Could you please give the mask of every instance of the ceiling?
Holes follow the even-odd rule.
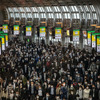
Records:
[[[88,4],[86,3],[90,4],[94,4],[93,3],[94,0],[0,0],[0,6],[1,6],[5,7],[3,6],[8,7],[13,7],[18,6],[16,7],[21,7],[30,6],[28,7],[33,6],[52,6],[57,5],[58,6],[65,5],[69,5],[82,4]],[[97,1],[99,0],[95,0]]]

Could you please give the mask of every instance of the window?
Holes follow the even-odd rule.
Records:
[[[34,18],[39,18],[39,14],[37,13],[35,13],[33,14]]]
[[[19,12],[18,9],[19,8],[14,7],[12,8],[14,12]]]
[[[14,17],[14,14],[12,13],[10,13],[10,17]]]
[[[77,17],[76,13],[72,13],[72,17],[73,19],[77,19]]]
[[[32,18],[32,14],[31,13],[27,13],[27,18]]]
[[[93,5],[90,5],[91,10],[94,12],[95,12],[95,9]]]
[[[46,11],[48,12],[52,12],[52,11],[51,7],[45,7]]]
[[[15,18],[19,18],[20,17],[19,13],[15,13]]]
[[[84,18],[85,20],[85,14],[83,12],[81,15],[83,20]]]
[[[12,8],[8,8],[9,13],[10,12],[13,12]]]
[[[53,13],[48,13],[48,18],[54,18],[53,15]]]
[[[63,12],[69,12],[68,7],[67,6],[63,6],[61,7]]]
[[[26,7],[24,8],[26,12],[31,12],[30,8],[28,7]]]
[[[21,13],[21,17],[24,18],[26,17],[26,14],[25,13]]]
[[[87,5],[84,6],[84,7],[87,12],[89,12],[89,9]]]
[[[81,12],[84,12],[83,7],[81,6],[79,6]]]
[[[87,13],[87,19],[91,19],[90,14],[91,13]]]
[[[78,12],[78,10],[76,6],[69,6],[72,12]]]
[[[19,8],[20,12],[25,12],[24,8],[20,7]]]
[[[74,6],[75,11],[78,12],[78,10],[76,6]]]
[[[46,14],[44,13],[39,14],[41,15],[41,18],[46,18]]]
[[[77,19],[80,19],[79,14],[78,12],[77,15]]]
[[[70,19],[70,13],[68,13],[68,19]]]
[[[66,19],[70,19],[70,13],[64,13],[64,18]]]
[[[97,14],[95,13],[93,13],[93,19],[97,19]]]
[[[60,12],[60,10],[58,6],[55,6],[53,7],[55,12]]]
[[[31,7],[33,13],[34,12],[38,12],[37,8],[35,7]]]
[[[45,12],[43,7],[38,7],[39,11],[41,12]]]
[[[59,19],[60,18],[62,18],[61,13],[57,13],[56,12],[55,17]]]

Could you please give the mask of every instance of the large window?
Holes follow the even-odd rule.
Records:
[[[31,13],[27,13],[27,18],[32,18],[32,14]]]
[[[47,16],[48,14],[48,18],[54,18],[53,15],[53,13],[48,13]]]
[[[64,13],[64,18],[66,19],[70,19],[70,13]]]
[[[24,18],[26,17],[26,14],[25,13],[21,13],[21,17]]]
[[[93,19],[97,19],[97,14],[95,13],[93,13]]]
[[[72,18],[75,19],[79,19],[80,17],[79,13],[80,15],[81,13],[82,19],[91,19],[91,15],[92,15],[93,19],[97,19],[97,14],[94,6],[92,5],[82,5],[74,6],[76,5],[71,5],[69,6],[53,6],[37,7],[8,7],[8,10],[10,17],[19,18],[19,17],[24,18],[33,18],[31,17],[36,18],[47,18],[45,17],[50,18],[55,18],[60,19],[58,18],[63,19],[61,18],[70,19],[71,17],[70,13],[71,15],[72,13]],[[90,9],[92,12],[90,15]],[[86,14],[86,18],[85,18],[85,14]]]
[[[34,18],[39,18],[39,14],[37,13],[35,13],[33,14]]]
[[[55,13],[55,18],[59,19],[62,18],[61,13]]]
[[[46,14],[44,13],[39,14],[41,15],[41,18],[46,18]]]
[[[14,17],[14,14],[12,13],[10,13],[10,17]]]
[[[75,19],[79,19],[79,13],[72,13],[72,18]]]
[[[20,18],[20,17],[19,13],[15,13],[15,18]]]

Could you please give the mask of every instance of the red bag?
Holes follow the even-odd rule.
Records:
[[[47,62],[46,65],[48,68],[50,66],[50,62]]]

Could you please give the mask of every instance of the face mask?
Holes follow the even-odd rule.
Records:
[[[39,99],[39,96],[37,96],[37,99]]]

